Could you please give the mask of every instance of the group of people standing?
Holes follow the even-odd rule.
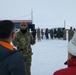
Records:
[[[15,33],[15,26],[13,22],[9,20],[2,20],[4,21],[0,21],[0,75],[31,75],[31,65],[33,52],[32,51],[31,45],[34,45],[36,41],[35,42],[36,38],[34,37],[33,37],[32,33],[29,32],[27,27],[27,23],[25,22],[21,22],[19,31]],[[58,70],[52,75],[76,75],[76,35],[72,29],[72,27],[70,27],[69,31],[68,29],[68,34],[69,38],[68,39],[68,57],[67,61],[66,65],[67,63],[67,68],[61,69],[62,70]],[[43,35],[41,38],[43,39]],[[13,47],[15,46],[16,48]],[[40,31],[39,29],[38,31]],[[41,31],[43,31],[42,29]],[[11,43],[12,41],[12,45]]]
[[[75,32],[75,27],[74,30],[71,26],[70,29],[60,28],[54,28],[50,29],[46,28],[47,29],[40,29],[39,26],[37,30],[36,28],[37,39],[38,41],[42,41],[40,40],[45,38],[48,39],[57,39],[55,38],[59,39],[63,39],[64,40],[68,39],[69,42],[70,40],[70,38],[71,40]],[[68,33],[68,37],[67,39],[67,35]]]

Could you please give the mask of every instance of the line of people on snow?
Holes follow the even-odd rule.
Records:
[[[70,40],[73,36],[75,32],[75,27],[74,30],[71,26],[70,29],[60,28],[54,28],[50,29],[46,28],[47,29],[40,29],[39,26],[37,30],[36,28],[36,32],[35,36],[38,41],[42,41],[40,40],[45,38],[46,39],[57,39],[55,38],[66,40],[67,38],[67,34],[68,34],[68,41],[70,41]],[[67,33],[67,32],[68,32],[68,33]]]

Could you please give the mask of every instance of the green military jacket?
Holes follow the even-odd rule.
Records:
[[[32,51],[31,45],[35,44],[35,40],[30,32],[27,31],[24,35],[21,31],[18,31],[16,34],[15,38],[13,42],[13,45],[19,49],[23,49],[21,52],[24,56],[31,55]]]

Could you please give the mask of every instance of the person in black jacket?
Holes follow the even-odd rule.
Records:
[[[0,22],[0,75],[26,75],[26,67],[25,62],[23,56],[18,52],[19,51],[15,49],[11,44],[11,43],[13,40],[15,36],[15,26],[13,22],[9,20],[4,20]]]

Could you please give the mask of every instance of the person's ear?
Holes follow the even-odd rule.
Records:
[[[15,33],[14,31],[11,35],[12,39],[16,38],[15,37]]]
[[[68,59],[71,59],[72,57],[72,56],[68,51]]]

